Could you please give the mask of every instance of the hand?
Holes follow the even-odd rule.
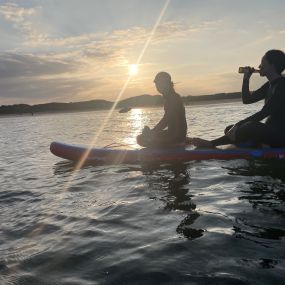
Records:
[[[142,134],[147,135],[149,135],[151,133],[151,129],[147,126],[145,126],[142,131]]]
[[[246,66],[243,79],[245,80],[249,80],[253,73],[253,69],[251,67],[247,66]]]
[[[226,135],[231,141],[235,141],[236,137],[236,132],[238,127],[239,126],[235,125],[226,133]]]

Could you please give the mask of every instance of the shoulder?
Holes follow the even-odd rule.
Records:
[[[177,93],[175,93],[172,98],[172,100],[173,102],[182,103],[182,97]]]
[[[285,77],[282,77],[276,82],[275,87],[276,92],[279,91],[284,93],[285,91]]]
[[[181,96],[178,94],[176,92],[173,98],[173,104],[174,104],[179,107],[182,108],[180,107],[184,107],[183,100]]]
[[[173,112],[177,113],[178,112],[183,111],[184,107],[184,105],[182,99],[179,94],[176,94],[176,93],[168,99],[166,105],[165,105],[167,110]]]

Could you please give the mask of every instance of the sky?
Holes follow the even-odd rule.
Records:
[[[284,0],[168,0],[34,0],[0,1],[0,105],[19,104],[34,104],[52,102],[73,102],[97,99],[101,99],[113,101],[143,94],[157,94],[153,82],[156,73],[163,71],[170,73],[177,92],[182,96],[210,94],[241,91],[242,75],[237,73],[238,67],[247,65],[258,67],[262,56],[269,49],[280,49],[285,51],[285,23],[284,18],[285,4]],[[254,74],[250,89],[258,88],[265,80]],[[138,70],[137,74],[129,75],[130,64],[137,64]]]

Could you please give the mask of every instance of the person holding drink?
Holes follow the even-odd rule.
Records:
[[[207,140],[199,138],[190,138],[190,142],[197,147],[214,147],[227,144],[249,144],[256,147],[264,144],[273,147],[285,147],[285,77],[281,75],[285,68],[285,55],[283,51],[279,50],[268,50],[262,58],[259,71],[249,67],[240,68],[239,72],[244,74],[242,86],[242,102],[245,104],[249,104],[257,102],[264,99],[265,103],[262,109],[258,112],[233,125],[226,127],[224,136],[218,138],[213,140]],[[265,77],[269,80],[257,90],[253,92],[250,92],[249,87],[250,78],[254,72],[259,72],[260,76]],[[266,123],[260,122],[267,117]]]

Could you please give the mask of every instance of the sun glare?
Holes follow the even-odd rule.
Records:
[[[130,64],[129,67],[129,75],[132,76],[136,75],[138,72],[138,65],[136,64]]]

